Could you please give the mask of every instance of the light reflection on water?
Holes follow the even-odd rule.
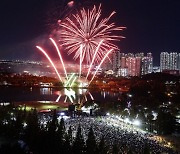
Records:
[[[43,95],[52,95],[52,88],[46,88],[48,87],[44,88],[40,88],[40,93]]]
[[[94,98],[90,91],[87,90],[89,89],[77,89],[75,90],[71,88],[68,89],[66,88],[65,88],[60,91],[55,92],[59,95],[58,96],[56,100],[56,102],[62,101],[65,102],[70,101],[72,103],[81,103],[85,102],[89,100],[88,97],[90,97],[90,100],[94,100]],[[60,99],[64,96],[65,96],[65,99],[64,100]]]

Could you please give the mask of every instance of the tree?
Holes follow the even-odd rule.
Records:
[[[0,148],[0,153],[3,154],[25,154],[26,153],[24,149],[23,150],[17,142],[13,144],[8,143],[6,144],[2,144]]]
[[[98,148],[98,154],[107,154],[108,153],[108,149],[106,145],[104,140],[104,136],[103,135],[99,143]]]
[[[130,148],[127,152],[127,154],[133,154],[133,150],[131,149]]]
[[[63,151],[66,150],[64,146],[64,145],[66,141],[67,138],[68,141],[67,141],[69,145],[69,140],[68,137],[65,132],[66,131],[65,127],[64,120],[65,119],[61,118],[60,123],[58,126],[57,134],[56,138],[57,136],[57,142],[60,153],[61,153],[65,152]]]
[[[48,126],[48,135],[47,133],[49,142],[48,147],[49,145],[48,151],[52,153],[59,153],[61,150],[62,152],[61,147],[63,147],[62,145],[61,138],[59,138],[59,132],[57,132],[58,126],[59,128],[58,122],[56,110],[54,110],[53,114],[52,119],[49,123]]]
[[[17,114],[15,123],[14,128],[16,137],[19,137],[19,134],[22,132],[23,128],[23,123],[22,125],[23,122],[22,113],[17,112],[19,113]]]
[[[118,154],[119,152],[118,145],[117,147],[116,140],[113,144],[112,154]]]
[[[74,154],[81,154],[85,152],[85,145],[83,136],[81,131],[81,127],[79,124],[78,128],[75,140],[73,146],[73,150]]]
[[[161,134],[165,135],[170,134],[171,134],[175,131],[176,123],[176,119],[170,112],[164,111],[162,110],[164,109],[160,109],[159,113],[158,114],[157,119],[158,133]]]
[[[148,126],[149,126],[148,129],[150,132],[153,132],[153,128],[154,130],[153,125],[153,120],[154,116],[150,113],[149,112],[147,116]]]
[[[88,134],[88,139],[86,141],[86,153],[89,154],[96,153],[97,151],[97,146],[94,134],[92,127],[91,126]]]
[[[63,149],[65,150],[63,152],[66,154],[71,154],[72,153],[72,149],[69,136],[67,132],[65,135],[65,140],[63,148],[64,147]]]
[[[48,128],[49,134],[50,132],[53,136],[58,126],[58,122],[56,110],[54,110],[52,119],[49,123]]]
[[[72,146],[73,141],[72,134],[72,130],[71,125],[68,130],[68,135],[67,133],[69,141]]]
[[[66,131],[65,127],[64,120],[65,119],[61,118],[60,123],[58,127],[57,133],[58,132],[61,138],[63,138],[65,134],[65,129]]]
[[[25,137],[24,135],[25,140],[29,147],[31,151],[37,151],[38,147],[38,142],[40,137],[39,135],[40,129],[39,125],[37,112],[35,108],[33,111],[28,114],[27,119],[27,126],[25,130]]]
[[[146,142],[143,152],[143,154],[150,154],[150,149],[147,143]]]

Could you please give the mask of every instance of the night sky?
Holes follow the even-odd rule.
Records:
[[[115,22],[119,26],[125,26],[128,28],[121,34],[127,38],[117,43],[122,52],[126,53],[131,52],[135,53],[138,52],[152,52],[154,57],[154,61],[155,65],[159,65],[159,53],[165,51],[169,51],[180,52],[180,0],[95,0],[89,0],[91,3],[95,3],[97,6],[100,2],[102,3],[103,15],[105,17],[114,10],[118,13],[113,17],[111,21]],[[21,59],[40,60],[42,56],[35,47],[36,45],[47,44],[46,40],[48,39],[49,32],[51,28],[48,25],[48,14],[49,10],[52,10],[51,2],[57,0],[30,0],[26,1],[1,0],[0,5],[0,59]],[[90,4],[86,0],[77,1],[76,3],[88,6]],[[66,0],[58,0],[62,2]]]

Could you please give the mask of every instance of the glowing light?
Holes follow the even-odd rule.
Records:
[[[65,116],[65,114],[66,113],[62,112],[61,111],[60,116]]]
[[[25,121],[23,124],[24,129],[27,125],[27,123]]]
[[[74,1],[70,1],[68,4],[69,7],[72,7],[74,5]]]
[[[105,91],[104,93],[103,91],[104,100],[106,96],[106,95]]]
[[[139,120],[134,120],[133,124],[137,126],[140,126],[141,124]]]
[[[84,95],[85,99],[85,100],[87,103],[87,99],[86,95]]]
[[[94,99],[91,93],[89,91],[89,94],[91,98],[91,100],[95,100]]]
[[[130,123],[130,121],[127,117],[124,121],[124,122],[129,123]]]
[[[110,113],[106,113],[107,116],[110,116]]]
[[[64,102],[68,101],[67,100],[67,96],[72,103],[73,103],[73,99],[72,98],[73,96],[74,100],[76,98],[75,93],[75,91],[71,89],[67,90],[69,89],[65,89],[65,92],[64,90],[66,97]],[[71,96],[72,96],[72,97],[71,97]]]
[[[67,100],[67,96],[66,95],[64,102],[65,104]]]
[[[132,97],[132,95],[130,94],[128,94],[128,97]]]
[[[61,82],[63,82],[60,75],[57,70],[54,64],[51,59],[48,55],[41,47],[37,46],[35,47],[38,48],[46,57],[49,61],[53,67],[55,71]]]
[[[55,102],[59,102],[60,98],[61,98],[61,95],[59,95]]]

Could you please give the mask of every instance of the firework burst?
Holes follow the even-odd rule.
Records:
[[[64,21],[62,21],[59,25],[60,27],[58,33],[58,38],[60,43],[65,49],[70,54],[74,53],[74,59],[80,58],[81,62],[85,62],[88,64],[90,64],[93,58],[94,54],[96,54],[96,57],[94,63],[99,63],[106,54],[110,49],[117,50],[119,50],[117,46],[113,44],[114,41],[118,41],[122,38],[124,38],[125,37],[114,35],[113,32],[116,31],[120,31],[124,29],[126,27],[117,27],[116,28],[115,23],[110,23],[110,19],[115,13],[116,12],[112,12],[107,18],[101,19],[101,4],[97,9],[95,5],[90,11],[90,9],[86,10],[83,8],[79,13],[75,14],[74,14],[70,17],[66,17]],[[97,53],[96,52],[97,47],[99,49]],[[101,42],[101,46],[98,46],[100,43]]]
[[[107,18],[101,19],[101,4],[97,9],[95,5],[91,10],[89,9],[85,10],[84,8],[76,14],[74,14],[70,17],[66,17],[65,20],[60,21],[59,24],[60,27],[58,32],[56,32],[60,42],[60,45],[64,47],[68,54],[74,53],[74,59],[79,59],[79,72],[77,77],[74,72],[68,77],[66,69],[63,58],[57,44],[55,40],[51,38],[50,39],[56,50],[59,56],[60,64],[61,62],[64,72],[65,78],[61,78],[60,74],[57,69],[53,62],[45,50],[39,46],[36,46],[46,57],[49,61],[54,69],[59,79],[64,85],[64,87],[72,87],[75,81],[88,83],[85,85],[88,86],[92,82],[101,66],[108,57],[111,52],[118,50],[117,46],[112,43],[115,41],[117,41],[125,37],[114,35],[113,32],[116,31],[121,31],[126,27],[118,27],[113,23],[109,23],[110,18],[116,13],[112,12]],[[83,72],[82,67],[82,62],[86,62],[89,66],[89,68],[85,78],[81,79],[86,72]],[[88,78],[91,72],[93,64],[97,65],[97,68],[92,77]],[[68,5],[73,4],[73,1]],[[84,86],[81,83],[80,86]]]

